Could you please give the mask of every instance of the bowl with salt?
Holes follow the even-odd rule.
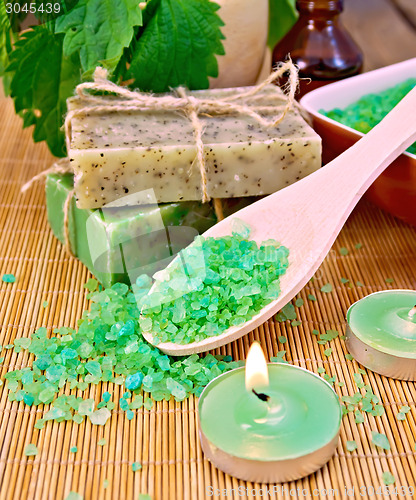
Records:
[[[323,86],[306,94],[300,102],[311,118],[313,127],[322,138],[323,146],[323,163],[327,163],[340,154],[358,140],[373,126],[416,84],[416,58],[405,61]],[[408,223],[416,225],[416,142],[389,166],[370,187],[366,193],[366,197],[383,209]]]

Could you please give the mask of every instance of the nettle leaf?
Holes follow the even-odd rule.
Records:
[[[3,84],[5,89],[5,93],[8,94],[9,83],[8,76],[5,77],[5,71],[9,63],[9,53],[11,52],[10,23],[6,11],[5,3],[0,1],[0,77],[3,77]]]
[[[132,60],[127,76],[134,79],[133,85],[145,91],[163,92],[183,84],[190,89],[199,89],[208,88],[209,84],[208,76],[218,77],[218,67],[216,55],[224,55],[224,49],[221,41],[224,37],[221,32],[220,28],[224,24],[216,13],[220,6],[208,0],[149,0],[145,10],[144,28],[140,31],[138,40],[134,45]]]
[[[298,16],[295,6],[295,0],[269,0],[269,32],[267,44],[273,51],[274,46],[278,43],[294,24]]]
[[[79,0],[59,0],[59,2],[52,2],[52,8],[45,3],[45,0],[35,0],[30,3],[37,5],[36,6],[36,11],[34,15],[40,21],[40,25],[46,23],[61,16],[66,13],[70,10],[75,7]],[[20,0],[20,2],[26,3],[26,0]]]
[[[64,133],[60,129],[63,123],[63,119],[66,109],[66,99],[73,94],[74,88],[81,80],[80,68],[78,55],[64,57],[62,53],[63,35],[54,35],[46,25],[40,25],[24,33],[17,43],[10,57],[11,63],[7,70],[13,73],[10,89],[11,95],[14,99],[16,112],[20,114],[24,121],[24,126],[35,125],[33,136],[35,142],[46,140],[50,150],[56,156],[65,156]]]
[[[138,0],[80,0],[77,5],[66,14],[57,19],[55,29],[56,33],[64,33],[64,53],[67,57],[79,51],[81,64],[84,72],[92,71],[99,64],[113,71],[122,55],[124,48],[130,45],[134,32],[134,27],[142,25],[142,16]]]
[[[4,71],[5,65],[4,66],[5,54],[7,57],[8,51],[10,48],[10,41],[6,45],[6,33],[8,36],[10,29],[10,23],[6,12],[6,8],[4,2],[0,2],[0,38],[1,42],[0,49],[0,72]]]

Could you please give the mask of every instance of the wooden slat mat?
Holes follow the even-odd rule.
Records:
[[[416,384],[391,380],[367,371],[364,378],[387,410],[381,418],[366,415],[364,424],[356,425],[351,413],[343,419],[340,442],[334,458],[318,472],[302,480],[278,486],[273,493],[268,485],[245,483],[223,474],[204,460],[198,441],[196,411],[197,401],[193,397],[181,403],[159,402],[150,410],[138,410],[133,421],[126,420],[124,412],[114,410],[110,422],[103,428],[84,423],[48,423],[42,431],[34,429],[34,423],[48,408],[31,408],[8,400],[5,384],[0,387],[0,499],[64,499],[71,489],[87,499],[138,499],[139,493],[147,493],[157,499],[168,498],[173,500],[209,498],[212,490],[215,498],[302,498],[306,495],[317,498],[346,498],[345,488],[349,488],[350,498],[382,497],[371,492],[382,484],[382,472],[389,470],[396,477],[396,484],[408,499],[412,496],[409,487],[415,487]],[[11,103],[3,98],[0,102],[0,165],[1,173],[0,202],[0,273],[14,273],[18,280],[13,284],[0,283],[0,343],[5,346],[18,337],[30,335],[36,327],[74,326],[88,304],[83,286],[89,276],[85,267],[69,256],[52,234],[47,223],[43,184],[39,183],[24,195],[19,192],[23,182],[51,164],[51,157],[44,145],[33,145],[29,131],[22,131],[20,120],[15,117]],[[254,338],[259,340],[270,358],[285,348],[287,361],[316,372],[319,366],[346,385],[335,388],[339,395],[352,395],[357,389],[352,375],[360,368],[356,362],[347,360],[345,342],[339,338],[331,342],[333,353],[327,358],[312,331],[330,329],[345,333],[345,313],[350,304],[371,292],[388,288],[416,288],[416,231],[363,201],[354,212],[315,278],[300,294],[306,303],[297,311],[302,324],[296,327],[271,320],[247,336],[217,351],[242,360]],[[24,350],[18,355],[12,350],[3,351],[2,377],[9,370],[28,365],[31,361]],[[392,449],[386,453],[370,443],[372,429],[387,434]],[[40,453],[35,457],[26,457],[23,450],[28,443],[36,443]],[[404,403],[412,407],[405,421],[397,420],[398,407]],[[346,450],[346,440],[357,441],[358,449],[351,453]],[[88,397],[96,397],[107,388],[92,386]],[[323,293],[319,290],[327,281],[333,285],[332,293]],[[130,465],[136,461],[141,462],[143,470],[133,473]],[[109,442],[105,447],[96,445],[102,436]],[[349,248],[348,256],[339,254],[339,247]],[[353,287],[340,282],[341,277],[349,279]],[[318,298],[315,303],[306,298],[312,293]],[[72,445],[79,447],[76,454],[68,452]],[[122,387],[109,388],[117,396]],[[281,335],[287,337],[287,343],[278,343]],[[46,309],[41,306],[45,300],[50,303]],[[223,491],[219,497],[211,488]],[[108,479],[108,487],[104,489],[103,480]]]

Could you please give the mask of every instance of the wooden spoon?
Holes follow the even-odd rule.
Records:
[[[277,300],[272,301],[250,320],[236,327],[232,327],[215,337],[209,337],[201,341],[183,345],[172,343],[157,343],[149,333],[143,335],[146,340],[164,352],[171,355],[184,355],[214,349],[237,339],[261,324],[273,315],[292,299],[307,283],[323,261],[352,210],[370,185],[389,164],[416,140],[416,87],[373,129],[350,148],[327,165],[303,179],[285,188],[254,203],[221,221],[205,232],[204,236],[218,237],[231,234],[231,221],[235,216],[247,223],[253,229],[249,237],[259,243],[270,238],[276,239],[283,245],[289,248],[289,266],[285,275],[281,276],[281,293]]]

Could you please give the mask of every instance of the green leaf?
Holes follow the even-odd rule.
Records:
[[[208,76],[218,77],[218,65],[215,55],[223,55],[224,51],[221,41],[224,38],[219,28],[224,24],[216,13],[220,6],[208,0],[150,0],[145,8],[144,26],[134,47],[132,61],[126,77],[134,79],[134,86],[146,91],[162,92],[183,84],[190,89],[199,89],[208,88],[209,83]]]
[[[8,64],[8,53],[11,49],[10,42],[10,23],[6,12],[5,3],[0,1],[0,75],[3,74],[5,69]]]
[[[12,49],[11,43],[10,30],[11,29],[4,2],[0,2],[0,76],[3,80],[3,85],[6,95],[10,94],[9,93],[10,81],[10,75],[6,75],[5,71],[8,66],[10,61],[9,56]]]
[[[278,43],[294,24],[298,16],[295,6],[295,0],[269,0],[269,32],[267,44],[273,51],[274,46]]]
[[[56,33],[65,33],[63,48],[65,56],[70,56],[79,52],[82,69],[86,72],[94,69],[99,63],[113,72],[123,53],[124,48],[129,46],[133,38],[134,27],[142,25],[142,16],[138,1],[134,0],[80,0],[78,4],[66,14],[57,19],[55,29]]]
[[[44,24],[33,28],[22,35],[10,57],[11,63],[7,70],[14,73],[11,83],[10,94],[14,98],[16,112],[20,114],[24,121],[24,126],[31,124],[35,125],[33,136],[35,142],[46,140],[50,150],[56,156],[65,156],[64,134],[60,129],[63,123],[63,117],[66,110],[66,99],[72,94],[75,87],[81,80],[78,56],[66,57],[62,56],[62,48],[63,36],[53,34]]]
[[[375,431],[372,431],[372,442],[373,444],[386,450],[390,450],[390,444],[386,436]]]
[[[44,24],[63,15],[65,13],[75,7],[79,0],[59,0],[60,7],[59,10],[52,9],[52,12],[47,12],[47,10],[43,4],[45,4],[44,0],[33,0],[36,5],[36,11],[35,15],[38,20],[40,20],[40,24]],[[23,3],[26,0],[22,0]]]

